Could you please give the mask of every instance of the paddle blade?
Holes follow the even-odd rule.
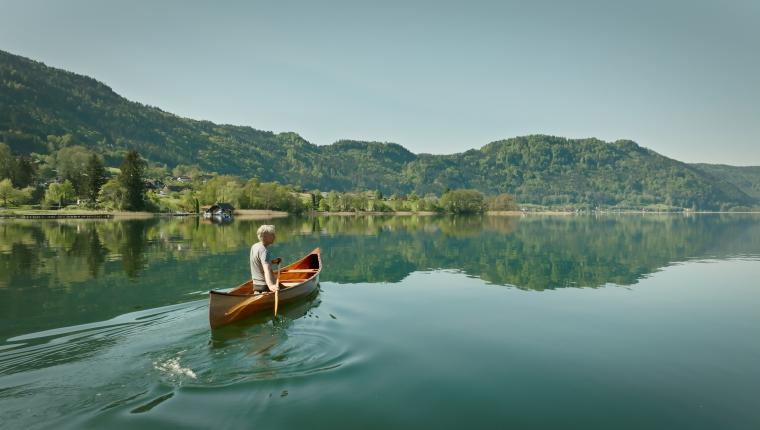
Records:
[[[277,316],[279,296],[279,289],[275,291],[275,295],[274,312],[274,317],[276,317]]]

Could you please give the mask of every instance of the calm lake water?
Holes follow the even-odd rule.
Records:
[[[292,217],[271,220],[279,234],[273,252],[291,262],[317,246],[324,250],[320,292],[306,300],[284,307],[278,321],[266,315],[211,332],[207,322],[207,290],[233,287],[249,277],[247,257],[260,221],[237,220],[229,225],[205,224],[196,218],[129,221],[0,221],[0,427],[12,429],[57,428],[411,428],[760,429],[760,215],[609,216],[567,217]]]

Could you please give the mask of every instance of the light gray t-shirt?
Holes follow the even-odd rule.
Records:
[[[266,285],[264,266],[264,262],[271,264],[272,259],[268,250],[261,242],[257,242],[251,247],[250,256],[250,264],[252,280],[255,284]]]

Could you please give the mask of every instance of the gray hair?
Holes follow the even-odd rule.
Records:
[[[262,236],[265,234],[275,234],[275,226],[273,225],[261,225],[257,230],[257,236],[259,240],[262,240]]]

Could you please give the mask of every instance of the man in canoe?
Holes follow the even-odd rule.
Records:
[[[257,231],[258,242],[251,247],[250,256],[250,266],[254,292],[261,293],[270,291],[275,292],[280,286],[276,284],[276,280],[271,266],[280,264],[282,258],[271,258],[268,248],[275,240],[275,225],[261,225]]]

